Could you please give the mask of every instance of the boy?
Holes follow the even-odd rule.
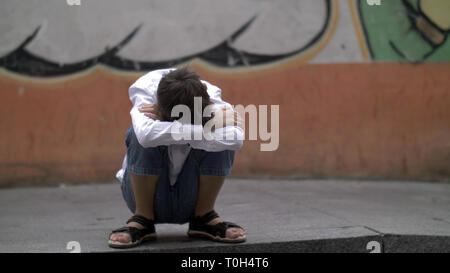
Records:
[[[242,120],[229,104],[221,100],[221,90],[215,86],[201,80],[197,74],[183,68],[152,71],[138,79],[129,89],[129,95],[133,105],[131,112],[132,125],[128,130],[126,138],[127,153],[122,168],[117,174],[118,179],[122,182],[121,187],[124,198],[129,208],[135,214],[127,222],[126,226],[115,230],[110,234],[109,243],[110,247],[124,248],[136,246],[145,241],[157,238],[154,223],[189,223],[188,236],[193,237],[204,237],[215,241],[239,243],[246,241],[245,232],[241,227],[233,223],[223,221],[214,210],[214,204],[226,176],[230,173],[234,159],[234,151],[240,149],[243,143],[243,135]],[[215,133],[236,136],[232,138],[191,138],[179,133],[180,128],[189,135],[203,133],[205,129],[204,125],[213,121]],[[171,114],[180,105],[187,107],[191,115],[185,113],[179,118]],[[213,111],[212,118],[202,114],[209,107]],[[201,109],[196,108],[195,99],[201,98]],[[189,119],[190,123],[179,121]]]

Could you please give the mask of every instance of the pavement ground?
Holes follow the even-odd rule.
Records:
[[[300,180],[227,179],[216,203],[216,209],[224,220],[235,222],[247,230],[247,242],[240,244],[227,244],[188,238],[186,234],[188,225],[168,224],[155,225],[159,239],[128,250],[116,250],[108,247],[107,238],[111,230],[122,226],[131,215],[122,198],[119,183],[45,187],[11,188],[0,189],[0,252],[71,252],[67,248],[69,241],[79,242],[81,252],[114,252],[121,251],[144,252],[369,252],[450,252],[450,183],[438,183],[391,181]]]

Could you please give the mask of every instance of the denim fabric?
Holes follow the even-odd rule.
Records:
[[[157,181],[154,201],[155,223],[177,223],[182,224],[188,222],[194,211],[197,199],[198,187],[200,175],[219,176],[227,176],[230,174],[234,160],[234,151],[227,150],[220,152],[209,152],[192,148],[175,183],[172,187],[169,180],[169,162],[167,146],[161,146],[148,148],[144,148],[139,144],[132,126],[127,131],[126,139],[127,155],[127,165],[121,187],[123,196],[126,203],[131,212],[135,213],[136,205],[130,177],[130,172],[138,175],[151,175],[159,177]]]

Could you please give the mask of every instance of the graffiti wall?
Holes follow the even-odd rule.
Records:
[[[370,53],[372,59],[379,61],[384,61],[431,62],[446,62],[450,61],[450,44],[447,39],[450,28],[450,1],[446,0],[404,0],[400,1],[385,1],[376,9],[360,1],[357,5],[360,15],[360,26],[363,30],[365,35],[366,45]]]
[[[223,88],[223,98],[233,104],[280,105],[280,145],[275,152],[260,152],[260,141],[245,141],[244,147],[236,155],[233,175],[239,177],[282,177],[445,180],[450,178],[450,46],[447,38],[449,31],[450,0],[381,0],[378,6],[375,1],[357,0],[238,0],[225,1],[215,0],[135,0],[127,2],[116,0],[44,1],[28,0],[0,2],[0,159],[0,185],[111,181],[125,154],[124,140],[125,132],[130,125],[128,87],[140,76],[153,69],[188,65],[208,81]]]

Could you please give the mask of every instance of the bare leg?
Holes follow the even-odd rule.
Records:
[[[137,175],[130,173],[130,176],[135,198],[136,204],[136,210],[135,214],[141,215],[149,219],[154,219],[154,199],[156,184],[159,176],[149,176]],[[131,241],[131,237],[128,233],[124,232],[125,233],[116,233],[112,234],[110,238],[111,240],[126,243]],[[126,226],[132,226],[142,230],[143,226],[135,222],[131,222]]]
[[[201,216],[214,209],[214,207],[217,197],[224,182],[225,177],[215,176],[205,176],[201,175],[200,178],[198,194],[198,198],[195,210],[195,216]],[[229,238],[236,238],[245,235],[245,233],[242,229],[238,228],[228,228],[225,235]],[[224,221],[220,218],[216,218],[207,224],[214,225]]]

